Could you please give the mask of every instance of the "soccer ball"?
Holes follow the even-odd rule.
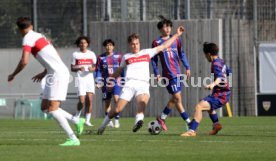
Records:
[[[160,134],[160,133],[162,130],[161,126],[157,120],[153,120],[155,121],[150,121],[148,124],[148,130],[151,135],[156,135]]]

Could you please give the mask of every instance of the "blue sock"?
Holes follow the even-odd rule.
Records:
[[[199,123],[194,120],[196,119],[193,119],[189,125],[189,129],[195,131],[196,131],[197,127],[198,127]]]
[[[188,112],[183,112],[179,114],[181,115],[181,116],[184,121],[188,120],[189,118],[188,114],[186,113]]]
[[[213,123],[217,123],[219,121],[218,118],[217,114],[209,114],[209,116]]]
[[[116,118],[114,119],[119,120],[120,116],[120,114],[119,114],[114,117]]]
[[[171,111],[171,109],[166,106],[163,111],[164,114],[169,115],[169,114]]]

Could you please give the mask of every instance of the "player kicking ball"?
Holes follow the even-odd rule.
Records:
[[[67,120],[71,122],[76,126],[78,136],[82,133],[85,120],[73,116],[67,112],[60,108],[60,102],[65,100],[66,98],[69,81],[69,71],[63,62],[55,49],[52,44],[51,45],[42,34],[33,31],[33,27],[30,18],[26,17],[19,17],[16,23],[20,32],[23,37],[23,51],[21,59],[18,64],[14,72],[8,76],[8,81],[12,82],[17,74],[21,72],[25,68],[29,61],[30,54],[32,54],[40,63],[45,69],[42,73],[36,75],[31,79],[35,82],[40,82],[45,75],[46,77],[46,82],[42,98],[41,109],[43,112],[47,112],[51,114],[66,133],[68,137],[65,143],[59,145],[62,146],[79,146],[80,142],[74,133],[69,124]]]
[[[212,91],[212,94],[206,97],[196,105],[195,109],[194,118],[189,125],[189,130],[180,135],[186,137],[193,136],[197,136],[196,131],[199,124],[202,119],[202,113],[203,111],[207,111],[213,123],[213,128],[211,132],[208,134],[212,135],[216,135],[222,128],[222,126],[219,122],[218,117],[215,110],[222,107],[223,106],[227,103],[231,94],[231,93],[228,82],[227,81],[227,76],[229,76],[230,70],[225,64],[223,60],[218,56],[218,52],[219,50],[217,45],[213,43],[204,43],[203,48],[204,53],[206,58],[210,63],[211,61],[211,72],[214,76],[214,82],[205,87]]]
[[[184,51],[182,47],[181,41],[178,37],[173,44],[168,48],[161,53],[163,54],[159,54],[153,57],[151,62],[153,67],[154,75],[156,76],[158,81],[161,79],[158,68],[158,56],[161,60],[162,72],[162,76],[168,79],[169,83],[166,88],[171,97],[166,106],[163,110],[160,116],[157,117],[157,121],[161,124],[162,130],[167,131],[167,127],[165,123],[165,120],[175,106],[178,111],[181,117],[185,122],[186,127],[191,122],[189,118],[188,113],[186,112],[182,103],[182,98],[181,94],[182,88],[182,84],[178,81],[183,79],[180,63],[179,64],[180,60],[185,67],[187,79],[190,77],[190,67]],[[167,41],[171,36],[172,27],[173,25],[171,21],[167,19],[160,15],[161,21],[158,22],[157,27],[161,34],[160,37],[153,41],[152,46],[155,47]]]
[[[116,105],[116,108],[112,109],[104,119],[103,123],[98,130],[98,135],[102,135],[107,125],[113,117],[117,116],[124,108],[131,99],[135,97],[137,109],[137,113],[134,126],[132,130],[133,132],[137,132],[141,128],[143,124],[144,115],[144,111],[148,103],[150,97],[149,88],[149,63],[152,57],[159,53],[170,46],[179,36],[181,36],[184,31],[184,27],[180,26],[177,30],[177,33],[175,34],[168,40],[164,43],[154,48],[140,50],[140,40],[139,35],[133,34],[128,37],[128,42],[132,53],[128,53],[123,56],[120,66],[117,70],[113,75],[116,79],[126,67],[125,80],[125,84],[120,95],[119,101]]]

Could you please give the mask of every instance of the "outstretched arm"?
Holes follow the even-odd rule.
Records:
[[[171,46],[171,45],[177,38],[183,34],[184,30],[185,30],[183,26],[179,26],[181,27],[178,27],[176,34],[175,34],[169,39],[162,44],[156,47],[156,53],[158,53]]]
[[[25,67],[28,63],[29,62],[29,58],[30,52],[26,51],[23,51],[21,59],[18,64],[16,68],[13,73],[8,76],[8,82],[14,81],[13,80],[17,74],[21,72]]]
[[[155,56],[151,58],[151,63],[154,73],[155,76],[158,76],[159,75],[158,64],[158,57],[156,54]],[[153,48],[158,46],[159,45],[155,42],[157,41],[153,41],[152,46]]]
[[[188,60],[184,51],[182,47],[182,44],[180,39],[176,39],[178,40],[177,42],[177,46],[179,57],[186,70],[186,75],[188,80],[191,74],[190,70],[190,66],[188,62]]]

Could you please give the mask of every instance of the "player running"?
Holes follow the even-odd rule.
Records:
[[[123,56],[120,66],[117,71],[113,75],[113,77],[117,78],[126,67],[126,72],[125,77],[126,81],[121,93],[118,103],[116,104],[116,108],[112,109],[105,118],[102,124],[98,130],[98,135],[102,135],[107,125],[113,117],[117,116],[123,109],[132,98],[134,95],[136,100],[137,112],[136,118],[135,120],[135,124],[133,128],[133,132],[137,132],[141,128],[143,124],[144,115],[144,111],[146,107],[150,97],[149,88],[149,63],[151,58],[160,52],[167,48],[180,36],[181,36],[184,31],[184,27],[182,26],[177,29],[177,33],[164,43],[163,44],[151,49],[144,49],[140,51],[140,40],[139,35],[133,34],[128,37],[128,42],[132,53],[128,53]]]
[[[95,53],[87,49],[90,43],[90,41],[88,37],[84,36],[79,36],[75,43],[79,48],[79,51],[75,51],[72,56],[71,69],[72,72],[76,72],[77,74],[78,86],[78,91],[79,101],[77,105],[77,111],[75,116],[80,117],[82,110],[86,104],[85,119],[86,119],[85,124],[87,126],[93,126],[90,122],[92,110],[92,104],[93,94],[95,93],[95,89],[93,72],[95,71],[96,57]]]
[[[36,75],[31,79],[35,82],[40,82],[45,75],[46,77],[46,83],[42,98],[41,110],[49,112],[55,119],[66,133],[69,138],[62,144],[59,146],[79,146],[80,142],[69,125],[68,120],[75,124],[77,129],[77,134],[80,135],[83,130],[84,120],[73,116],[60,108],[60,102],[66,100],[67,91],[69,80],[69,72],[67,68],[63,62],[55,49],[51,43],[41,34],[33,31],[33,27],[30,18],[26,17],[19,17],[16,23],[23,38],[23,50],[21,59],[18,64],[14,72],[8,76],[8,81],[12,82],[17,74],[21,72],[25,68],[29,61],[30,54],[32,54],[40,63],[45,69],[42,73]]]
[[[204,53],[206,58],[210,63],[211,61],[211,72],[214,76],[214,82],[208,85],[207,86],[208,89],[212,90],[212,94],[206,97],[197,104],[195,108],[194,118],[189,125],[189,130],[181,135],[182,136],[196,136],[196,130],[199,124],[202,119],[202,111],[207,111],[213,123],[213,128],[211,132],[208,134],[212,135],[216,135],[222,128],[221,124],[219,122],[218,117],[215,110],[222,107],[223,106],[227,103],[231,94],[231,93],[227,79],[231,71],[225,64],[223,60],[218,56],[218,52],[219,50],[217,45],[213,43],[204,43],[203,48]]]
[[[113,40],[109,39],[108,39],[103,42],[103,46],[105,47],[106,52],[98,56],[96,72],[96,79],[97,85],[96,83],[97,88],[102,88],[103,98],[105,102],[105,115],[107,115],[111,108],[111,100],[113,96],[116,105],[117,101],[118,102],[121,89],[119,85],[118,84],[118,80],[114,80],[108,84],[107,80],[118,68],[120,66],[121,60],[122,58],[120,54],[116,52],[114,52],[114,48],[115,44]],[[120,127],[119,118],[119,113],[115,118],[114,125],[112,121],[109,122],[108,126],[118,128]],[[123,71],[122,74],[124,73]]]
[[[157,117],[157,119],[161,126],[164,131],[167,131],[167,127],[165,123],[165,120],[171,111],[172,108],[176,107],[180,115],[187,124],[191,122],[188,115],[185,111],[182,102],[181,89],[182,91],[182,85],[179,80],[183,79],[181,72],[180,65],[180,60],[186,69],[186,74],[188,79],[190,76],[190,67],[182,46],[181,41],[178,37],[166,50],[160,51],[163,53],[157,55],[153,57],[151,62],[155,76],[156,76],[158,81],[160,80],[160,76],[158,68],[158,56],[161,60],[162,72],[162,76],[168,79],[170,83],[166,86],[168,93],[172,95],[171,99],[168,102],[161,115]],[[166,19],[162,16],[160,16],[161,20],[157,25],[158,29],[162,35],[160,37],[153,41],[152,46],[155,47],[161,45],[168,40],[171,36],[172,26],[172,22]]]

